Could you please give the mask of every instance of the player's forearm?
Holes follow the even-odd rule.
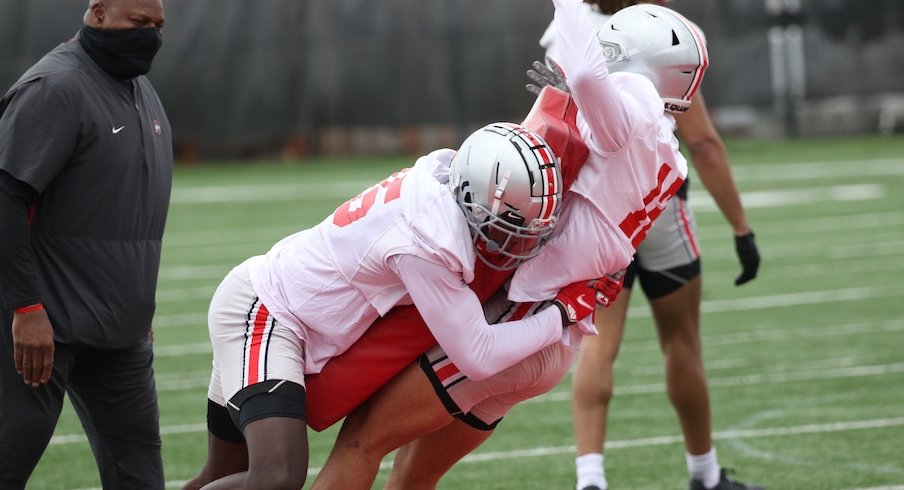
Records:
[[[490,325],[486,320],[482,307],[473,292],[466,288],[447,288],[439,281],[436,288],[423,288],[411,295],[432,334],[454,364],[471,379],[479,380],[497,373],[545,347],[561,340],[563,325],[560,312],[555,308],[549,308],[536,315],[520,320]]]
[[[580,7],[580,2],[573,0],[554,0],[556,7],[555,19],[559,27],[559,49],[562,67],[565,74],[573,97],[581,115],[590,127],[597,145],[605,151],[616,151],[624,146],[630,134],[630,114],[621,95],[610,78],[603,51],[595,34],[596,28]]]
[[[486,320],[482,306],[474,293],[462,280],[460,275],[441,265],[413,256],[402,255],[398,257],[396,270],[406,287],[413,302],[436,340],[452,361],[464,374],[473,379],[482,379],[510,366],[548,345],[561,340],[563,327],[560,313],[554,308],[523,320],[490,325]]]
[[[563,333],[563,315],[558,307],[548,307],[535,315],[519,320],[489,325],[482,316],[463,319],[454,330],[443,329],[442,331],[431,330],[450,359],[466,376],[473,380],[480,380],[493,375],[519,362],[525,358],[550,345],[561,341]],[[431,322],[425,318],[429,326]]]
[[[733,178],[725,146],[711,119],[703,94],[699,92],[694,95],[693,102],[688,111],[676,116],[678,131],[689,152],[691,160],[704,186],[711,195],[722,213],[728,221],[737,235],[746,234],[749,229],[741,199]]]
[[[711,194],[717,206],[730,224],[736,235],[744,234],[750,231],[741,199],[733,178],[724,147],[720,144],[709,142],[700,142],[690,146],[690,155],[699,177],[707,191]]]

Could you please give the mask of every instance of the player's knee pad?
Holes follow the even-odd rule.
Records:
[[[306,397],[304,387],[296,383],[285,380],[270,380],[245,387],[233,396],[229,401],[227,405],[231,419],[241,432],[250,423],[257,420],[273,417],[280,417],[295,418],[306,422]]]
[[[209,432],[218,438],[231,443],[245,443],[244,436],[233,421],[227,408],[216,403],[208,398],[207,415],[207,425]]]

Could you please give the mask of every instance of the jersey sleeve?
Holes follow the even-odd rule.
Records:
[[[596,37],[597,27],[583,9],[580,0],[553,0],[555,7],[554,21],[557,25],[558,36],[556,46],[560,64],[566,76],[567,82],[582,117],[589,127],[593,143],[603,151],[612,152],[617,151],[625,145],[630,137],[633,120],[633,106],[630,101],[622,97],[617,87],[612,83],[602,50]]]
[[[549,24],[538,42],[541,48],[545,49],[545,54],[555,60],[559,59],[557,47],[555,41],[558,35],[554,19]]]
[[[402,192],[411,191],[412,197],[405,201],[405,216],[410,218],[409,224],[416,247],[407,251],[433,262],[440,262],[447,268],[464,277],[465,282],[472,282],[474,275],[475,251],[468,226],[460,208],[447,188],[449,163],[454,155],[453,150],[439,150],[417,160],[415,169]],[[432,191],[426,192],[430,187],[436,188]]]
[[[452,361],[465,375],[474,380],[486,378],[514,364],[547,346],[562,340],[563,331],[559,309],[552,307],[521,320],[490,325],[486,320],[477,296],[470,290],[459,275],[440,265],[409,255],[400,255],[396,262],[397,273],[408,289],[410,297],[433,335]]]
[[[43,78],[25,83],[6,95],[0,105],[0,131],[3,141],[0,145],[0,168],[40,192],[46,187],[68,162],[76,146],[80,129],[78,110],[72,100],[58,84]]]
[[[0,234],[3,238],[0,242],[0,297],[3,309],[9,311],[16,308],[41,302],[37,284],[29,223],[27,218],[29,206],[36,196],[35,191],[28,185],[14,178],[5,171],[0,170]]]

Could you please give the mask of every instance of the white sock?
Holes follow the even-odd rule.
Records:
[[[702,481],[705,488],[712,488],[718,485],[720,478],[720,467],[717,458],[715,448],[711,448],[709,452],[699,455],[693,455],[686,453],[686,458],[688,470],[692,479],[696,479]]]
[[[591,453],[576,457],[576,461],[577,482],[576,489],[580,490],[586,486],[595,485],[602,490],[607,490],[608,487],[603,466],[604,460],[604,455],[599,453]]]

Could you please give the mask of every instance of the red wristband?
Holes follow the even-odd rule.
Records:
[[[18,308],[13,311],[18,314],[24,313],[28,313],[43,310],[44,306],[41,302],[36,304],[30,305]]]

